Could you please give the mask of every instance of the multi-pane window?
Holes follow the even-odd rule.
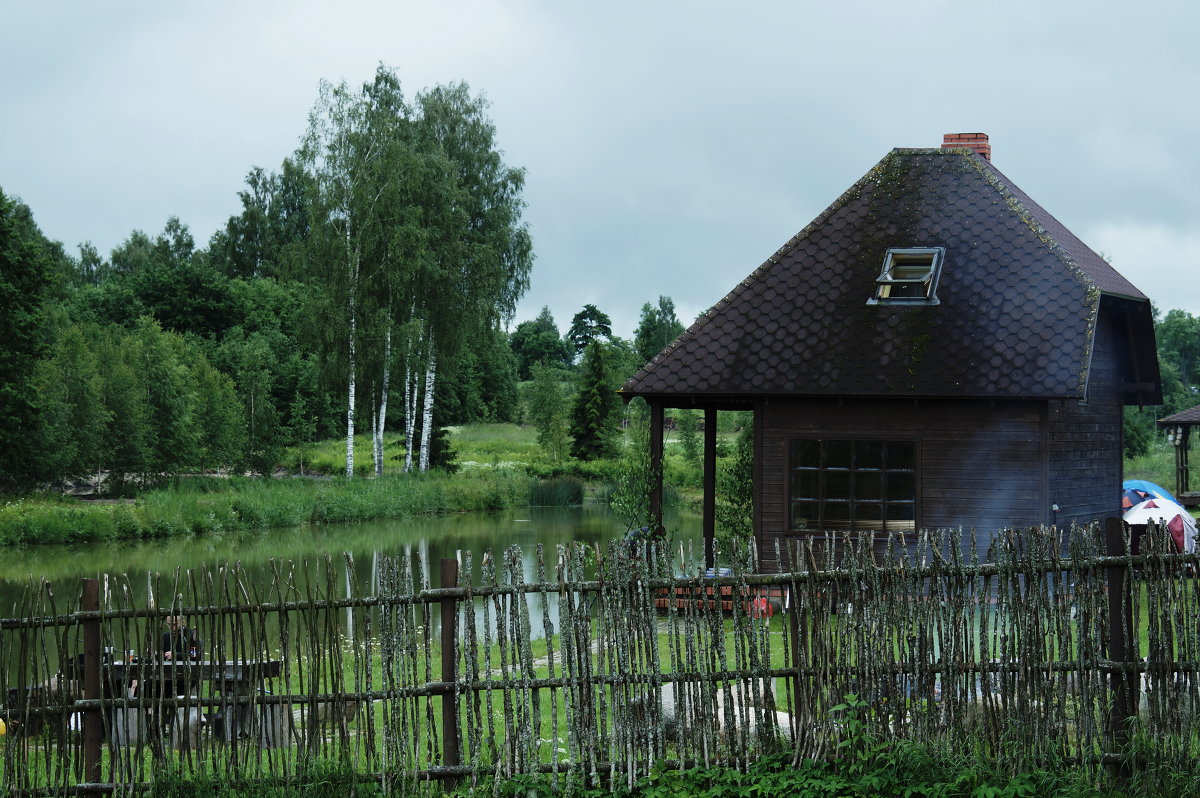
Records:
[[[889,530],[910,531],[915,528],[916,502],[916,449],[914,441],[880,441],[822,438],[791,439],[789,446],[789,471],[790,529],[795,530]]]

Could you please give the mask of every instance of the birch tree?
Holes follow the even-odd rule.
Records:
[[[407,174],[409,113],[394,73],[380,67],[373,82],[354,93],[344,82],[336,86],[324,82],[298,158],[315,176],[316,193],[312,237],[317,280],[327,288],[338,322],[326,331],[327,343],[336,345],[346,382],[346,476],[353,477],[361,340],[379,342],[381,324],[385,340],[391,319],[387,301],[395,282],[390,273],[398,264],[393,243]],[[389,365],[390,353],[368,353],[382,371]],[[371,425],[382,427],[374,418]],[[386,408],[386,399],[378,407]]]
[[[346,474],[353,475],[356,412],[360,403],[370,409],[375,471],[382,472],[384,431],[393,371],[402,352],[407,448],[417,448],[416,468],[428,469],[439,362],[452,362],[466,342],[508,320],[527,285],[531,254],[528,232],[520,222],[522,171],[505,166],[495,145],[494,128],[484,114],[486,103],[461,83],[420,93],[413,109],[405,103],[396,74],[381,65],[372,81],[355,94],[345,85],[323,84],[299,160],[314,174],[319,200],[313,204],[314,269],[339,322],[324,329],[327,345],[344,375],[346,387]],[[361,402],[360,385],[371,390],[369,400]]]
[[[424,471],[429,465],[429,441],[432,433],[438,361],[454,358],[466,342],[479,340],[511,319],[518,299],[527,290],[533,250],[527,228],[521,221],[524,171],[505,164],[495,141],[495,127],[486,115],[487,101],[481,96],[473,96],[465,82],[429,89],[416,97],[423,150],[444,160],[450,169],[452,204],[440,206],[439,224],[434,226],[429,237],[431,259],[416,280],[415,308],[427,331],[423,365],[424,381],[419,466]]]

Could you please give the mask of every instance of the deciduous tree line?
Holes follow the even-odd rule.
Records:
[[[0,343],[0,424],[9,455],[0,469],[0,489],[8,491],[97,473],[150,476],[217,467],[269,471],[285,443],[342,433],[346,436],[346,474],[354,474],[354,433],[371,431],[375,471],[382,471],[387,420],[402,428],[408,467],[423,469],[434,463],[436,418],[474,420],[512,417],[516,402],[515,369],[503,327],[528,284],[533,249],[522,216],[523,171],[503,163],[483,98],[461,84],[434,87],[407,99],[393,71],[382,66],[362,87],[323,83],[300,146],[275,172],[254,168],[240,194],[242,210],[203,247],[197,247],[186,225],[173,216],[156,238],[137,230],[106,258],[86,243],[76,259],[41,234],[28,207],[0,194],[0,323],[7,334]]]
[[[684,330],[670,298],[660,295],[657,306],[645,303],[632,343],[612,335],[610,318],[595,306],[587,304],[573,318],[567,333],[561,337],[549,309],[545,307],[536,319],[519,324],[510,337],[519,373],[532,380],[528,400],[530,419],[539,430],[539,443],[552,461],[560,461],[569,455],[583,461],[614,456],[617,452],[623,416],[616,390],[641,366],[649,362]],[[570,376],[569,371],[576,358],[580,358],[576,373]]]
[[[462,84],[435,87],[407,98],[392,70],[381,67],[365,85],[322,84],[299,148],[274,171],[254,167],[240,193],[241,211],[200,247],[184,222],[171,216],[157,236],[136,230],[106,257],[86,242],[75,257],[41,234],[28,207],[0,192],[0,441],[7,455],[0,464],[0,492],[109,475],[109,486],[195,470],[224,469],[268,472],[278,463],[283,446],[344,435],[347,475],[362,470],[354,434],[371,433],[371,470],[382,471],[385,456],[402,457],[404,468],[422,469],[439,464],[439,427],[457,422],[530,420],[538,423],[551,457],[594,458],[613,454],[622,413],[614,389],[683,330],[669,297],[645,305],[634,341],[613,337],[607,315],[586,305],[562,336],[548,310],[507,332],[517,301],[528,287],[533,247],[522,217],[523,172],[503,162],[484,100]]]

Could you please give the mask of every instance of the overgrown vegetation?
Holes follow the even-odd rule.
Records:
[[[745,771],[719,765],[681,769],[662,766],[637,781],[632,791],[624,785],[587,784],[577,776],[520,776],[443,790],[438,782],[419,784],[406,793],[413,796],[431,796],[527,798],[606,798],[613,795],[635,798],[719,797],[774,798],[1075,798],[1174,797],[1195,794],[1195,775],[1142,777],[1122,788],[1107,784],[1097,784],[1066,762],[1013,774],[971,753],[944,751],[904,743],[885,746],[870,764],[861,767],[848,760],[805,760],[795,764],[788,755],[767,756],[751,764]],[[335,764],[321,764],[283,781],[230,784],[216,776],[184,778],[167,774],[157,779],[150,795],[155,798],[208,795],[220,798],[331,798],[352,795],[367,797],[383,794],[376,782],[361,782]]]
[[[308,479],[187,478],[145,493],[131,502],[93,504],[56,496],[28,497],[0,505],[0,544],[65,543],[165,537],[308,524],[340,523],[467,511],[488,511],[528,504],[532,479],[517,470],[497,470],[461,478],[438,472],[377,478],[372,480]]]
[[[859,744],[879,749],[874,757],[864,764],[846,756],[839,760],[804,760],[795,764],[789,755],[768,756],[751,764],[744,772],[727,766],[674,769],[664,766],[639,779],[631,791],[623,785],[589,786],[563,778],[556,781],[547,776],[523,777],[480,784],[476,789],[457,789],[451,795],[467,797],[495,795],[517,798],[551,798],[566,794],[587,798],[615,795],[642,798],[674,798],[678,796],[729,796],[795,798],[1061,798],[1121,798],[1137,796],[1172,798],[1195,793],[1196,774],[1145,776],[1124,787],[1096,783],[1068,762],[1054,763],[1037,769],[1014,773],[971,753],[933,749],[915,744],[860,740]]]

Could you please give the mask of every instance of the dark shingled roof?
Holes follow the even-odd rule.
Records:
[[[1195,425],[1200,424],[1200,405],[1198,405],[1163,418],[1158,420],[1157,424],[1160,428],[1163,427],[1177,425]]]
[[[1147,304],[1148,299],[987,161],[966,149],[896,149],[627,382],[622,395],[716,399],[753,396],[1084,397],[1101,294]],[[888,247],[945,247],[936,306],[867,306]]]

